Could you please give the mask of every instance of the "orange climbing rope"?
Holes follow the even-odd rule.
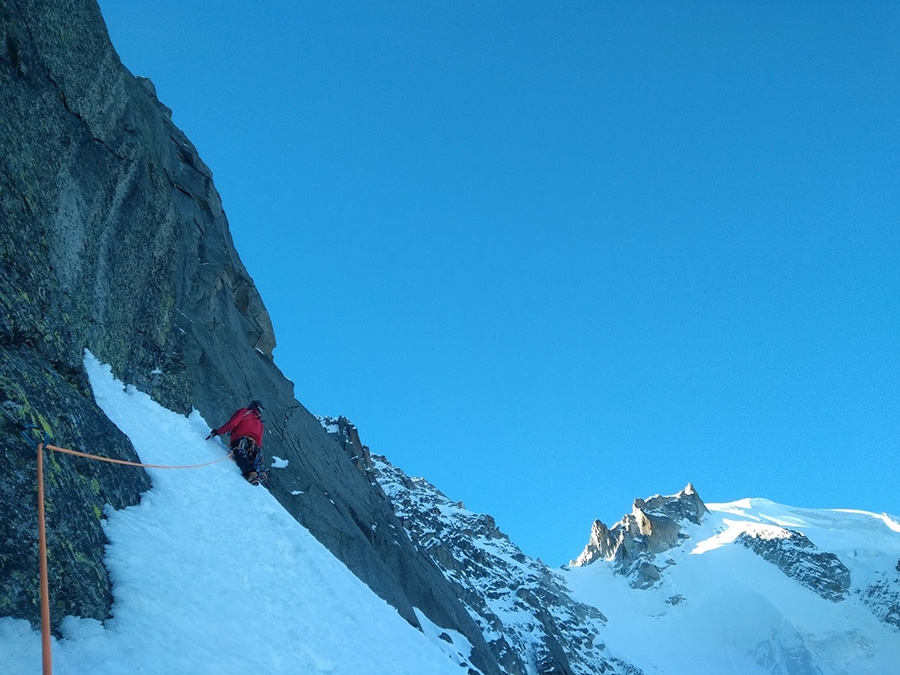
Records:
[[[190,469],[203,467],[218,463],[232,456],[231,452],[224,456],[209,462],[191,465],[160,465],[126,461],[81,452],[48,444],[48,437],[45,433],[45,441],[37,444],[37,474],[39,549],[42,644],[42,675],[52,675],[51,629],[49,595],[49,579],[47,559],[46,528],[43,465],[43,453],[44,449],[103,462],[136,467],[163,469]],[[30,441],[23,431],[23,436]]]
[[[47,449],[67,454],[99,461],[122,465],[138,467],[162,469],[190,469],[203,467],[215,464],[231,457],[233,453],[229,453],[224,456],[212,461],[204,463],[191,465],[163,465],[151,464],[121,460],[94,455],[52,445],[45,445]]]

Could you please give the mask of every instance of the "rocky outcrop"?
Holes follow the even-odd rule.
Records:
[[[857,591],[863,602],[879,620],[900,630],[900,559],[893,569],[879,571],[874,582]]]
[[[685,523],[700,524],[702,517],[709,512],[691,483],[683,491],[671,496],[655,496],[645,500],[636,498],[631,512],[610,529],[598,519],[594,521],[589,542],[579,557],[569,563],[574,566],[584,566],[599,560],[613,561],[616,572],[629,577],[633,588],[651,588],[660,578],[660,569],[655,563],[656,555],[675,547],[688,536],[683,530]]]
[[[617,673],[635,675],[641,671],[610,655],[603,644],[602,632],[606,619],[597,609],[577,602],[570,597],[563,573],[549,568],[540,561],[529,558],[502,533],[491,516],[469,512],[461,502],[453,502],[424,479],[409,477],[382,457],[374,454],[375,477],[389,498],[408,536],[415,545],[426,552],[441,570],[481,628],[503,672],[509,675],[587,675],[591,673]]]
[[[317,418],[324,429],[341,447],[350,459],[354,466],[371,480],[374,478],[373,472],[375,467],[370,448],[362,443],[357,427],[345,417],[341,416],[336,418],[328,416],[318,416]]]
[[[128,441],[86,395],[87,381],[70,381],[25,346],[0,345],[0,511],[4,523],[0,529],[0,616],[18,616],[40,625],[37,559],[36,449],[20,436],[21,423],[36,424],[37,430],[26,434],[31,441],[43,440],[44,430],[53,431],[52,443],[64,438],[69,445],[109,457],[130,461],[138,461]],[[73,457],[45,452],[46,518],[49,555],[48,569],[51,587],[50,604],[51,616],[58,620],[69,614],[103,620],[108,616],[112,600],[109,579],[103,561],[106,539],[101,523],[107,504],[117,509],[137,503],[141,492],[151,487],[147,476],[141,469],[89,462]]]
[[[851,583],[850,571],[835,554],[823,551],[814,545],[803,533],[789,529],[767,526],[750,530],[739,535],[735,542],[755,552],[766,561],[776,566],[785,574],[825,599],[835,602],[839,602],[847,597]]]
[[[185,413],[196,407],[211,425],[221,424],[234,409],[252,399],[265,401],[266,451],[287,460],[288,467],[271,474],[271,491],[285,507],[372,589],[416,625],[415,605],[436,624],[462,632],[474,645],[473,659],[485,674],[498,671],[476,625],[451,592],[437,568],[403,536],[389,503],[293,395],[293,386],[273,363],[274,335],[266,309],[234,246],[211,172],[157,98],[150,81],[132,76],[117,59],[95,0],[0,0],[0,304],[0,406],[6,413],[0,423],[0,473],[13,479],[0,481],[0,510],[6,518],[0,548],[0,615],[36,620],[34,458],[18,431],[21,424],[32,424],[52,432],[55,443],[127,459],[137,459],[130,445],[93,404],[82,364],[84,348],[111,366],[116,377],[147,392],[166,407]],[[69,613],[103,619],[108,615],[111,595],[102,565],[104,538],[100,522],[105,504],[118,508],[137,501],[150,482],[143,472],[54,457],[47,505],[58,520],[51,548],[53,589],[66,588],[64,603],[53,610],[54,623]]]

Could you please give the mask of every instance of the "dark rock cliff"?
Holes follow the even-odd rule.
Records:
[[[0,510],[4,527],[0,539],[0,615],[37,619],[34,453],[19,436],[19,425],[32,424],[51,433],[56,444],[136,461],[132,447],[93,403],[82,365],[84,348],[112,366],[115,376],[147,392],[165,406],[185,414],[195,407],[211,425],[221,424],[235,408],[256,397],[266,404],[267,451],[289,460],[289,468],[273,473],[271,491],[287,509],[369,586],[414,624],[416,605],[436,623],[463,633],[475,646],[473,660],[486,673],[498,672],[480,633],[429,558],[394,533],[401,528],[385,498],[293,396],[293,386],[272,362],[275,339],[266,309],[235,249],[212,175],[146,80],[132,76],[121,64],[109,40],[99,9],[93,0],[0,0],[0,325]],[[105,619],[112,599],[102,560],[104,536],[99,523],[106,503],[117,509],[137,501],[150,482],[143,472],[52,455],[48,491],[54,622],[69,614]]]

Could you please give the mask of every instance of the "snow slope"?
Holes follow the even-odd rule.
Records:
[[[376,675],[464,674],[459,651],[468,656],[470,647],[462,636],[430,625],[420,612],[426,635],[413,628],[314,539],[264,488],[246,484],[231,460],[192,470],[148,469],[154,485],[138,506],[108,512],[105,527],[109,542],[106,558],[115,596],[111,619],[104,623],[67,616],[62,625],[63,638],[52,645],[55,674],[121,675],[127,673],[174,675],[281,673]],[[188,419],[160,407],[146,395],[113,379],[109,369],[87,354],[85,361],[97,403],[132,441],[144,463],[183,465],[210,461],[228,452],[219,441],[203,441],[210,427],[195,411]],[[41,672],[40,634],[23,621],[0,617],[0,674],[31,675]],[[454,646],[437,637],[443,632],[451,635]]]
[[[798,509],[761,499],[749,499],[725,504],[709,504],[701,525],[684,524],[684,532],[690,536],[677,547],[658,556],[655,564],[665,567],[660,583],[648,590],[633,590],[625,577],[614,574],[612,564],[601,560],[587,566],[568,568],[566,578],[576,600],[599,607],[609,620],[603,635],[608,645],[626,660],[650,674],[714,673],[724,675],[900,675],[900,631],[879,620],[863,600],[865,591],[887,575],[895,576],[900,553],[900,523],[888,515],[854,511]],[[738,542],[742,533],[763,539],[783,537],[788,529],[802,533],[821,550],[836,554],[849,570],[852,582],[844,600],[837,602],[827,600]]]

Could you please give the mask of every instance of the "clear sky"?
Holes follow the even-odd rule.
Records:
[[[596,517],[610,525],[630,510],[633,498],[676,492],[692,480],[706,502],[758,497],[804,507],[845,507],[900,514],[900,6],[894,2],[561,2],[372,2],[101,0],[113,43],[132,73],[149,77],[214,174],[238,249],[273,318],[278,344],[274,358],[314,414],[345,415],[358,425],[364,442],[410,474],[421,475],[472,510],[489,513],[525,552],[555,566],[579,555]]]

